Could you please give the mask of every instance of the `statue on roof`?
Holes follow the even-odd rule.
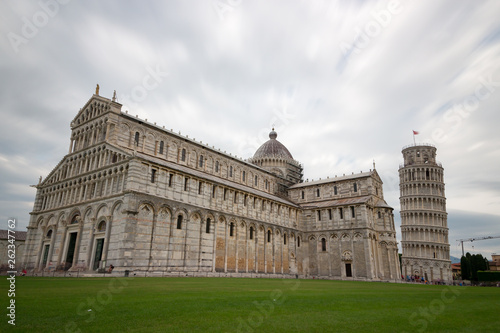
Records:
[[[99,84],[98,85],[97,83],[96,88],[95,94],[98,95],[99,95],[99,87],[100,89]]]

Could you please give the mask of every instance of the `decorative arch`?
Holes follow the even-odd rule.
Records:
[[[97,220],[96,225],[96,229],[95,227],[96,232],[105,232],[106,230],[107,223],[105,219],[101,218],[102,219]]]
[[[79,209],[74,209],[69,215],[70,217],[67,222],[69,224],[75,224],[79,223],[82,215],[81,214]]]
[[[201,212],[197,210],[197,211],[192,212],[189,217],[189,220],[192,221],[201,221],[201,216],[202,216]]]
[[[149,202],[148,201],[144,201],[139,204],[138,211],[140,215],[153,215],[155,214],[155,210],[153,205]]]
[[[351,251],[347,250],[343,252],[341,258],[342,261],[351,261],[353,260],[352,253]]]
[[[100,216],[105,216],[109,215],[109,209],[107,203],[101,203],[95,210],[96,212],[94,216],[96,219]]]

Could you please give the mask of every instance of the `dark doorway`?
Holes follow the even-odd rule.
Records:
[[[46,244],[48,245],[45,245],[44,251],[43,258],[42,266],[45,267],[47,263],[48,256],[49,250],[50,245]]]
[[[95,253],[93,266],[93,270],[97,270],[99,267],[100,262],[102,258],[102,254],[103,250],[104,239],[97,239],[96,242],[96,248]]]
[[[346,271],[346,277],[352,277],[352,270],[351,265],[350,263],[346,263],[345,265]]]
[[[64,269],[67,270],[72,266],[74,256],[75,248],[76,243],[77,233],[71,233],[67,252],[66,261]]]

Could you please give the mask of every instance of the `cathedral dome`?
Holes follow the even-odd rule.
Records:
[[[276,141],[277,135],[273,128],[269,135],[270,140],[266,142],[261,146],[258,149],[254,154],[253,159],[256,159],[268,157],[278,157],[293,160],[293,158],[291,154],[285,146],[277,140]]]

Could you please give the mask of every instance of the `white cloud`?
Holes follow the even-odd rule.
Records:
[[[83,3],[70,2],[32,39],[15,54],[5,37],[0,43],[0,110],[2,116],[0,157],[10,162],[1,169],[7,176],[0,178],[3,198],[14,190],[24,197],[14,199],[27,202],[33,198],[21,186],[35,182],[40,174],[46,176],[65,154],[69,143],[69,123],[91,95],[97,82],[101,87],[101,95],[110,97],[115,89],[120,97],[141,83],[150,68],[160,65],[168,75],[142,100],[126,107],[129,112],[247,159],[266,138],[271,126],[275,124],[280,140],[305,167],[305,178],[318,178],[369,170],[374,158],[385,183],[386,200],[395,208],[399,208],[397,167],[402,160],[401,147],[412,142],[411,129],[420,130],[418,141],[434,142],[438,148],[438,159],[444,164],[448,208],[499,215],[500,190],[497,168],[500,156],[497,108],[500,102],[500,23],[496,17],[500,7],[497,1],[469,2],[400,2],[401,12],[391,16],[389,23],[349,55],[343,53],[339,44],[355,42],[357,32],[375,22],[374,14],[388,9],[389,1],[366,2],[288,1],[241,1],[222,20],[210,2],[131,3],[87,1]],[[4,1],[0,4],[1,32],[20,31],[23,17],[32,15],[39,7]],[[491,75],[493,92],[472,111],[456,115],[448,112],[474,95],[479,84]],[[13,204],[18,215],[27,214],[30,208]],[[438,141],[433,133],[440,129],[447,140]],[[480,224],[468,227],[472,230],[489,228]]]

